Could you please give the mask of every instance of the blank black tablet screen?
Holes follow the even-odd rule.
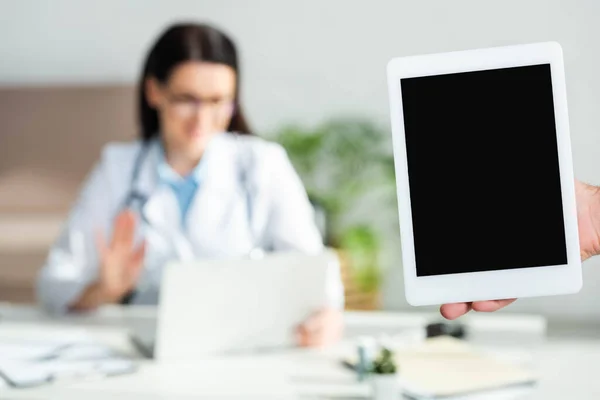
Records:
[[[401,79],[401,84],[417,276],[425,276],[567,264],[567,258],[550,64],[537,65]]]

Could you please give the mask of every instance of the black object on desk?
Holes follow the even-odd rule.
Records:
[[[426,326],[426,334],[427,338],[435,337],[440,336],[450,336],[459,339],[464,339],[466,336],[466,330],[463,324],[449,323],[445,323],[441,322],[439,323],[431,323]]]
[[[131,304],[132,301],[134,296],[135,296],[136,292],[135,290],[130,290],[129,292],[124,295],[120,301],[120,304],[123,305],[127,305]]]

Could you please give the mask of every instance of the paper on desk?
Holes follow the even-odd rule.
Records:
[[[56,360],[40,362],[36,362],[8,361],[0,363],[0,371],[11,385],[19,388],[37,386],[52,381],[80,379],[96,376],[104,377],[129,373],[135,371],[135,364],[130,360],[115,358],[106,358],[104,359],[72,361],[74,360]]]
[[[5,341],[0,343],[0,361],[7,360],[22,360],[24,361],[33,360],[49,356],[58,349],[66,345],[64,342],[51,342],[53,343],[41,342],[15,341]]]
[[[419,394],[427,394],[433,397],[444,397],[503,388],[518,385],[530,384],[536,382],[536,376],[529,370],[520,366],[504,362],[477,351],[465,342],[449,337],[438,337],[427,341],[426,343],[411,350],[403,350],[396,352],[396,358],[398,365],[401,379],[406,387]]]
[[[427,340],[421,344],[410,348],[402,347],[395,350],[401,384],[404,390],[415,397],[425,396],[429,398],[459,396],[465,394],[487,391],[534,383],[537,378],[531,371],[516,364],[506,362],[477,351],[466,342],[449,337],[435,337]],[[355,357],[345,360],[351,364],[355,365]]]
[[[13,341],[0,341],[0,362],[9,360],[18,361],[26,361],[30,362],[53,358],[70,359],[76,360],[81,359],[101,358],[113,356],[114,352],[108,347],[101,344],[84,342],[82,343],[76,343],[64,341]]]
[[[102,399],[110,398],[127,399],[162,399],[191,398],[213,399],[220,398],[249,400],[254,399],[268,400],[297,399],[297,393],[294,387],[289,381],[289,363],[268,359],[235,357],[194,362],[178,363],[154,363],[142,364],[137,372],[120,379],[72,381],[67,385],[53,385],[44,390],[45,398]]]
[[[35,360],[50,357],[57,351],[73,345],[84,346],[89,350],[92,347],[99,347],[98,343],[84,330],[80,329],[66,329],[48,328],[41,331],[38,326],[34,326],[26,324],[15,324],[10,326],[10,329],[5,329],[6,325],[0,325],[0,361],[5,360]]]
[[[16,361],[5,361],[0,363],[0,371],[6,382],[12,386],[23,388],[28,387],[37,386],[47,382],[50,380],[50,374],[39,368],[35,364],[31,365],[32,364]]]
[[[75,378],[93,375],[116,375],[133,371],[136,365],[131,361],[120,358],[118,354],[109,347],[105,345],[91,341],[89,337],[78,335],[68,335],[59,339],[33,339],[24,334],[24,338],[18,339],[14,336],[6,338],[0,337],[0,378],[4,377],[4,385],[19,387],[26,387],[37,386],[53,380],[65,378]]]

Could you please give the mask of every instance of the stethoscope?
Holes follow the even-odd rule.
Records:
[[[138,184],[143,163],[147,159],[152,143],[153,142],[145,140],[143,143],[136,157],[132,173],[129,184],[129,190],[124,200],[120,210],[131,209],[138,209],[140,217],[146,226],[159,232],[161,231],[152,225],[144,213],[144,207],[150,197],[138,190]],[[247,170],[250,165],[249,160],[246,160],[239,170],[241,171],[241,175],[240,180],[244,188],[246,204],[246,215],[251,236],[251,241],[252,247],[247,256],[254,259],[264,257],[264,250],[257,246],[256,234],[252,228],[253,199],[249,182]],[[172,236],[165,233],[163,236],[168,237],[175,249],[177,246],[173,240]],[[239,134],[235,133],[234,134],[239,144]],[[244,153],[249,155],[249,152]]]
[[[151,143],[150,141],[144,140],[135,160],[134,166],[129,185],[129,190],[119,210],[134,209],[134,205],[137,201],[140,216],[145,223],[149,224],[148,220],[145,216],[143,209],[148,200],[148,195],[140,192],[137,188],[141,167],[149,152]]]

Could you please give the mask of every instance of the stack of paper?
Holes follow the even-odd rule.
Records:
[[[444,398],[525,385],[530,385],[536,382],[536,375],[527,368],[500,360],[478,351],[465,342],[451,337],[442,336],[425,340],[420,344],[408,347],[402,346],[395,350],[396,360],[399,372],[400,386],[407,395],[417,398]],[[344,361],[350,365],[355,365],[355,358]]]
[[[400,378],[406,391],[431,397],[445,397],[534,383],[536,378],[532,371],[522,367],[504,362],[477,351],[464,342],[450,337],[439,337],[430,340],[412,350],[405,349],[396,353],[396,357],[400,372]]]
[[[121,357],[106,346],[86,341],[77,342],[62,340],[31,340],[3,339],[0,343],[0,376],[8,385],[19,388],[35,386],[60,379],[86,377],[93,375],[109,376],[131,372],[135,370],[135,364],[131,361]]]

